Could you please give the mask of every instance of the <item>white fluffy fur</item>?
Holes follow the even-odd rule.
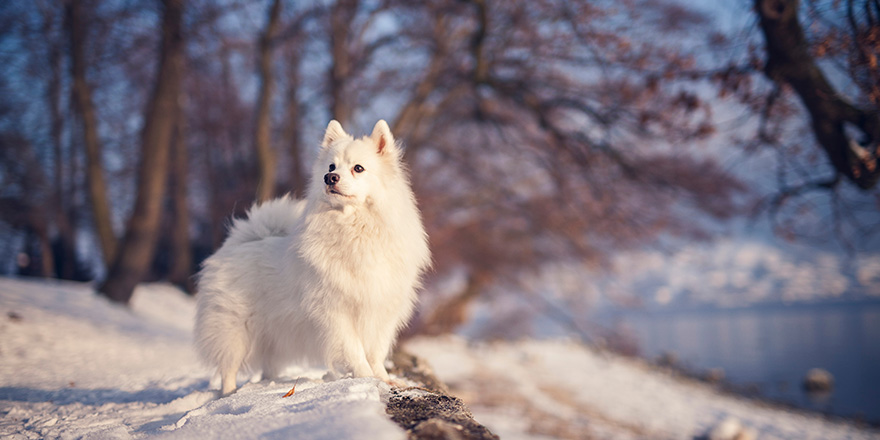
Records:
[[[335,121],[330,122],[313,170],[305,201],[283,197],[251,208],[247,220],[236,220],[224,245],[205,262],[200,273],[195,333],[198,349],[207,362],[219,368],[224,396],[236,390],[236,375],[243,366],[262,370],[264,379],[275,377],[285,365],[295,362],[327,365],[332,376],[376,377],[389,381],[384,362],[399,331],[411,316],[421,275],[430,261],[427,239],[405,169],[400,162],[400,152],[385,121],[378,121],[371,136],[355,140]],[[341,180],[334,186],[326,186],[323,179],[332,163]],[[365,171],[357,173],[354,166],[361,165]]]

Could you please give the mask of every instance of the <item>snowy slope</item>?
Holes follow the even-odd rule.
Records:
[[[376,379],[345,379],[325,384],[322,370],[290,368],[278,382],[250,382],[230,397],[217,399],[218,380],[210,370],[200,365],[191,348],[190,329],[194,313],[193,299],[164,284],[143,286],[136,291],[131,310],[115,306],[96,296],[88,285],[0,278],[0,438],[232,438],[363,439],[403,439],[405,433],[390,421],[384,410],[389,388]],[[788,438],[793,439],[880,438],[880,434],[843,422],[830,421],[810,415],[791,413],[716,393],[707,386],[675,379],[636,361],[597,354],[577,344],[563,341],[530,341],[494,344],[472,343],[453,337],[411,340],[406,348],[428,359],[437,372],[471,407],[478,420],[504,439],[595,438],[687,439],[702,435],[731,416],[759,434],[760,439]],[[297,382],[294,396],[280,397]]]
[[[190,331],[194,314],[194,302],[178,290],[159,284],[138,288],[130,311],[110,304],[95,295],[88,286],[79,284],[0,279],[0,438],[136,438],[157,436],[171,438],[275,438],[338,439],[342,438],[387,439],[404,438],[403,431],[385,415],[382,398],[389,390],[387,385],[375,379],[347,379],[325,384],[320,378],[325,371],[293,369],[286,372],[289,381],[249,383],[233,396],[217,400],[215,383],[211,387],[212,372],[199,363],[191,347]],[[295,395],[281,398],[293,385],[295,378],[300,378]]]

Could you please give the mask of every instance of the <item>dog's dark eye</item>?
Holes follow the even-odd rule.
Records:
[[[359,165],[355,165],[354,168],[353,168],[356,173],[361,173],[366,170],[362,167],[362,166],[358,164]]]
[[[329,172],[333,172],[334,171],[336,167],[335,168],[335,164],[330,164],[329,167]]]

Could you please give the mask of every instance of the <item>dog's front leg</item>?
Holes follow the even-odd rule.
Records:
[[[351,373],[355,377],[368,377],[373,376],[373,371],[366,357],[363,345],[350,323],[338,322],[328,330],[325,357],[326,364],[335,375],[342,376]]]
[[[390,378],[384,365],[390,351],[396,328],[392,328],[390,331],[372,341],[364,341],[364,345],[366,350],[366,357],[372,371],[372,375],[386,382],[390,382]]]

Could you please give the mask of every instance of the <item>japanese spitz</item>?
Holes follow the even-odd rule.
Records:
[[[236,390],[236,375],[241,368],[262,369],[263,379],[274,378],[290,363],[325,364],[333,378],[351,375],[358,377],[372,376],[390,381],[384,362],[399,332],[413,312],[421,275],[431,263],[427,239],[399,149],[386,122],[380,119],[370,136],[354,140],[335,119],[329,123],[312,172],[305,201],[284,197],[252,207],[246,219],[235,220],[223,246],[205,262],[199,276],[195,341],[205,361],[219,368],[223,396]]]

